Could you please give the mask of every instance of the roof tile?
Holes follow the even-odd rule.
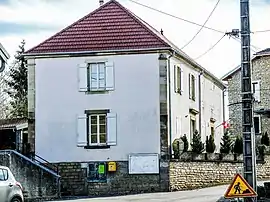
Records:
[[[171,46],[150,29],[139,19],[115,0],[110,1],[84,17],[43,42],[37,46],[27,51],[26,54],[35,54],[63,52],[97,51],[112,50],[125,50],[159,48],[167,48]]]

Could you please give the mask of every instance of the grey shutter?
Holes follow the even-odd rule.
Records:
[[[88,89],[88,81],[87,77],[88,79],[87,72],[87,63],[81,63],[83,64],[79,64],[78,67],[78,83],[79,87],[78,87],[80,92],[86,92]]]
[[[114,67],[114,63],[112,62],[106,62],[105,67],[106,72],[105,74],[106,84],[105,82],[106,90],[114,90],[115,86],[115,78]]]
[[[115,113],[108,113],[107,116],[107,144],[110,145],[116,145],[117,143],[117,118]]]
[[[77,145],[78,147],[82,147],[87,146],[87,118],[86,116],[81,116],[77,117]]]

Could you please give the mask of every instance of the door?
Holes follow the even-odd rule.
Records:
[[[11,190],[9,185],[8,178],[8,170],[4,169],[5,168],[0,168],[0,201],[6,202],[8,201],[8,197]]]

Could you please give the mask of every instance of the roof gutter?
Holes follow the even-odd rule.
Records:
[[[44,58],[54,56],[58,57],[60,56],[64,57],[63,56],[67,57],[77,55],[97,55],[106,54],[125,53],[143,51],[150,51],[148,52],[154,51],[158,51],[171,50],[171,48],[169,47],[162,47],[158,48],[154,48],[136,49],[128,49],[130,50],[125,49],[111,50],[91,51],[87,51],[65,52],[58,52],[40,53],[27,53],[27,52],[21,55],[27,58]]]

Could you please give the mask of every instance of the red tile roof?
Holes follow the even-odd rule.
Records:
[[[26,54],[34,54],[59,53],[93,51],[127,50],[149,49],[162,48],[170,48],[171,46],[150,28],[131,12],[128,10],[115,0],[110,1],[71,25],[61,31],[43,42],[37,46],[27,51]]]

